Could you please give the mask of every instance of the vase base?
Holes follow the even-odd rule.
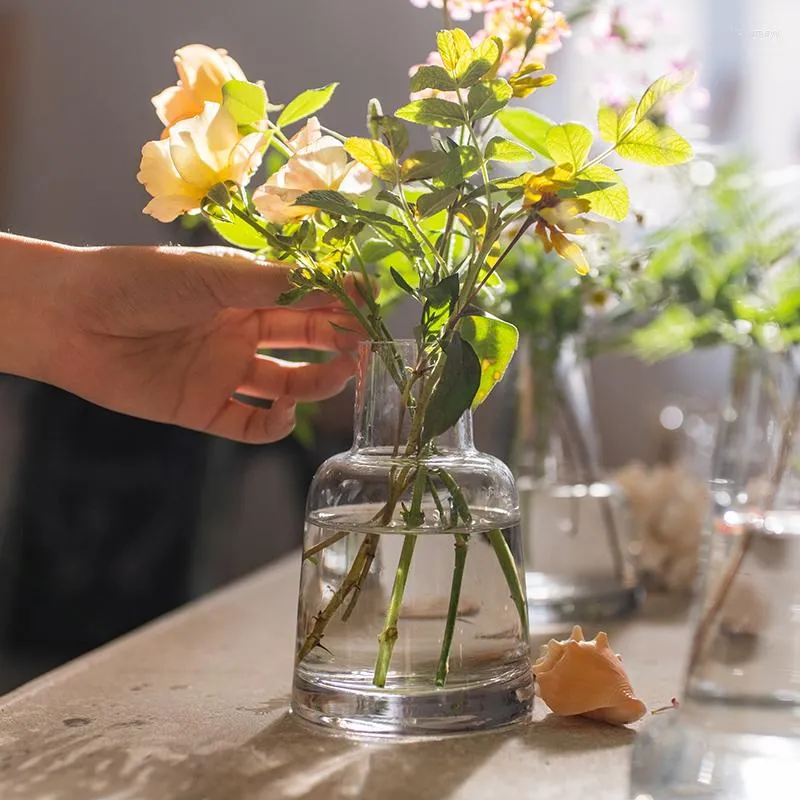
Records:
[[[324,680],[306,678],[300,671],[295,676],[292,697],[292,711],[305,721],[337,730],[343,733],[382,737],[422,737],[485,731],[525,721],[531,717],[534,696],[532,676],[527,658],[523,669],[510,669],[497,681],[476,686],[407,693],[378,689],[362,690],[343,685],[328,677]]]
[[[681,800],[685,798],[701,798],[711,800],[796,800],[800,781],[800,738],[794,735],[747,734],[721,730],[705,718],[700,720],[687,719],[681,711],[668,718],[654,719],[639,732],[632,756],[629,800]],[[776,730],[786,729],[781,720],[774,720]]]
[[[634,612],[640,607],[645,595],[642,586],[625,586],[614,580],[590,579],[583,580],[535,572],[527,572],[526,580],[530,626],[534,628],[569,623],[593,622],[621,618]]]

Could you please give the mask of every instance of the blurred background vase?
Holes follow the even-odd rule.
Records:
[[[592,402],[588,362],[582,337],[572,336],[555,345],[553,339],[539,340],[530,335],[523,339],[518,357],[516,429],[511,458],[518,486],[526,566],[526,580],[531,625],[535,627],[575,621],[592,621],[619,617],[635,610],[643,597],[633,556],[631,520],[621,488],[602,477],[599,436]]]
[[[711,505],[702,548],[700,590],[680,711],[653,720],[637,739],[632,762],[631,797],[652,800],[692,797],[744,800],[796,798],[800,779],[800,617],[800,431],[800,371],[795,360],[754,349],[741,349],[734,358],[729,399],[719,428],[712,469]]]

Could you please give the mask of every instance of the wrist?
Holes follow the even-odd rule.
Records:
[[[75,250],[46,242],[0,233],[0,373],[7,373],[42,381],[48,381],[57,357],[58,329],[58,301],[65,279],[70,258],[74,258]]]

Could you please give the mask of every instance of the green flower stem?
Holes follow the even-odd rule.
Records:
[[[380,646],[374,674],[373,682],[375,686],[380,688],[385,687],[393,650],[398,637],[397,623],[399,616],[417,537],[414,533],[404,536],[404,541],[396,572],[390,600],[387,610],[384,627],[378,638]]]
[[[318,553],[331,546],[352,533],[349,531],[338,531],[331,535],[304,551],[303,556],[304,560],[310,559]]]
[[[436,685],[442,688],[445,684],[449,670],[449,660],[457,617],[468,547],[469,536],[462,534],[454,534],[455,544],[455,559],[452,579],[448,612],[439,660],[436,675]]]
[[[417,538],[416,534],[407,534],[405,537],[394,581],[383,630],[379,636],[379,650],[375,668],[373,683],[378,687],[384,687],[389,669],[392,653],[398,637],[397,624]],[[428,470],[423,464],[416,469],[411,505],[406,518],[409,527],[419,527],[425,519],[421,508],[425,490],[428,480]]]
[[[523,635],[527,637],[528,633],[528,616],[525,590],[521,582],[515,559],[504,536],[499,529],[494,529],[487,534],[490,543],[497,557],[502,571],[510,588],[512,598],[517,608],[522,626]]]
[[[297,653],[296,662],[301,663],[313,649],[320,644],[329,621],[344,602],[350,592],[355,589],[357,577],[360,576],[362,564],[366,561],[374,558],[379,539],[378,534],[367,534],[364,539],[346,577],[325,608],[316,616],[314,626]]]

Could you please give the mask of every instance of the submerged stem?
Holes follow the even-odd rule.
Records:
[[[528,633],[528,615],[525,589],[521,582],[515,558],[501,530],[495,529],[487,534],[490,543],[493,548],[510,590],[521,621],[523,635],[527,637]]]
[[[417,538],[416,534],[406,534],[398,564],[384,626],[382,631],[378,638],[380,645],[373,680],[374,685],[381,688],[385,686],[392,654],[398,636],[397,623]]]
[[[449,670],[449,660],[457,617],[468,547],[469,536],[462,534],[454,534],[455,542],[455,558],[448,611],[436,676],[436,685],[442,688],[445,684]]]

